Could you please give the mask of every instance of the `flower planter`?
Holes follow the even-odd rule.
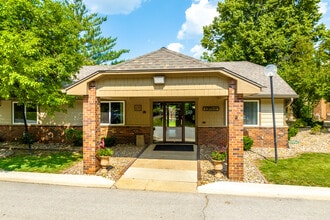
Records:
[[[222,177],[223,175],[222,170],[223,172],[223,165],[224,161],[214,160],[212,159],[213,164],[214,166],[215,176],[218,177]]]
[[[101,169],[101,174],[106,174],[107,172],[107,168],[109,165],[110,156],[99,156],[100,163]]]

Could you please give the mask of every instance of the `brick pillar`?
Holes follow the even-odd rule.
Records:
[[[96,90],[95,81],[88,83],[88,95],[83,97],[83,170],[84,174],[95,174],[99,168],[99,162],[96,156],[96,152],[100,145],[100,99],[96,97]]]
[[[243,166],[244,159],[243,140],[243,109],[244,111],[243,104],[244,104],[243,99],[243,94],[236,94],[237,88],[236,81],[232,80],[229,82],[228,95],[228,154],[228,178],[232,180],[239,181],[243,181],[244,177]]]

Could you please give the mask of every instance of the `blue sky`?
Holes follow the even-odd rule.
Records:
[[[122,59],[131,59],[159,49],[162,47],[166,47],[175,51],[197,58],[199,58],[202,52],[200,44],[203,34],[202,27],[211,23],[215,15],[217,15],[216,8],[218,1],[214,0],[83,0],[90,11],[95,12],[108,17],[108,21],[103,24],[102,31],[105,36],[117,37],[117,43],[115,49],[129,49],[130,52],[121,56]],[[320,12],[323,12],[322,22],[326,24],[328,29],[330,28],[330,0],[322,0],[320,4]]]

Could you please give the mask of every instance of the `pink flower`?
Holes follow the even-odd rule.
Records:
[[[105,144],[104,139],[103,137],[101,140],[100,146],[101,148],[105,148]]]

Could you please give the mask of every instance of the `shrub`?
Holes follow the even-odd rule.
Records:
[[[312,134],[316,134],[320,133],[322,126],[318,124],[315,125],[315,126],[311,128],[311,132]]]
[[[34,135],[33,134],[24,132],[22,136],[19,141],[20,143],[25,144],[32,144],[37,141],[36,140],[36,139]]]
[[[288,132],[288,140],[292,139],[290,138],[296,136],[299,130],[297,130],[299,129],[293,126],[291,127],[289,127]]]
[[[115,145],[116,143],[116,138],[113,136],[109,137],[105,137],[104,140],[104,146],[107,147],[111,147]]]
[[[243,137],[244,147],[245,152],[246,151],[250,150],[253,144],[253,139],[247,136],[245,136]]]
[[[66,140],[67,140],[72,143],[75,145],[73,146],[82,146],[83,142],[83,134],[81,130],[73,129],[75,128],[69,128],[71,129],[66,129],[64,132]]]
[[[320,130],[322,128],[324,124],[323,121],[313,121],[311,124],[311,126],[312,128],[318,125],[320,126]]]
[[[226,158],[226,152],[214,151],[212,152],[211,153],[211,158],[214,160],[220,161],[224,161]]]
[[[102,148],[98,150],[97,153],[98,156],[112,156],[114,153],[115,152],[111,149],[107,148]]]
[[[293,125],[293,127],[298,128],[303,128],[308,126],[308,122],[304,121],[306,120],[300,119],[296,119],[296,120]]]
[[[2,135],[0,135],[0,142],[4,142],[5,141],[5,137],[4,139]]]

